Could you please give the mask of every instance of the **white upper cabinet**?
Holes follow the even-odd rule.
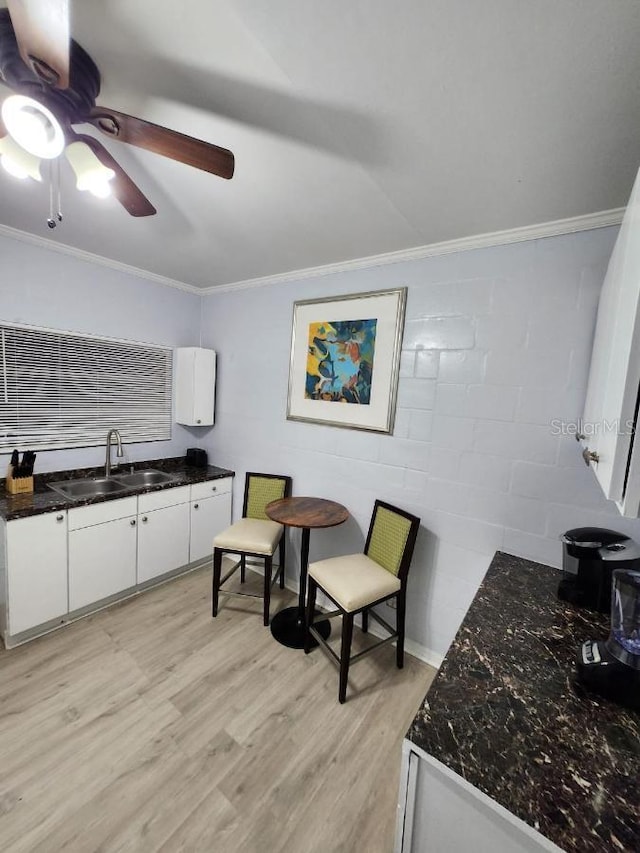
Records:
[[[214,425],[214,417],[216,366],[216,354],[213,350],[192,347],[176,349],[175,370],[175,419],[177,423],[192,426]]]
[[[634,438],[640,380],[640,331],[639,312],[640,290],[640,176],[635,182],[616,244],[610,260],[600,299],[582,429],[581,441],[585,454],[606,497],[616,502],[619,509],[626,516],[638,517],[640,506],[640,448]]]

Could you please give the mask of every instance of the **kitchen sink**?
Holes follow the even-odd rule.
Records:
[[[167,484],[175,479],[173,475],[152,469],[146,469],[137,471],[129,474],[117,475],[113,475],[113,479],[129,488],[140,488],[150,486]]]
[[[168,484],[176,478],[170,474],[152,469],[145,469],[128,474],[114,475],[98,478],[87,478],[51,483],[47,486],[70,500],[89,499],[95,497],[124,494],[133,489]]]
[[[49,488],[57,492],[66,498],[72,500],[78,500],[95,497],[123,493],[127,491],[127,486],[119,482],[112,478],[83,478],[83,479],[64,481],[48,484]]]

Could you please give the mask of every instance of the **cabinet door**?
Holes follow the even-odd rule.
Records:
[[[190,554],[189,559],[191,563],[207,558],[211,558],[213,553],[213,540],[216,535],[231,524],[231,494],[227,493],[213,497],[193,501],[191,505],[191,523]]]
[[[194,385],[193,420],[196,425],[212,425],[214,421],[215,389],[216,363],[216,355],[215,351],[202,349],[197,352],[194,364]]]
[[[140,584],[185,565],[189,562],[189,518],[190,508],[188,502],[179,505],[163,508],[139,515],[138,542],[138,559],[137,580]]]
[[[179,423],[187,425],[213,425],[214,419],[216,360],[216,353],[212,350],[191,347],[176,349],[175,374],[175,420]]]
[[[400,853],[422,853],[426,851],[463,851],[472,850],[477,853],[562,853],[561,849],[548,839],[431,757],[419,758],[414,753],[409,760],[415,763],[416,780],[412,803],[408,803]]]
[[[630,481],[629,462],[640,378],[640,324],[638,315],[640,292],[640,178],[637,178],[610,261],[600,297],[582,429],[584,435],[583,446],[598,457],[592,467],[606,497],[613,500],[622,501]]]
[[[69,607],[71,611],[87,606],[136,585],[136,554],[137,536],[136,517],[130,517],[71,531],[69,533]]]
[[[14,635],[64,615],[68,610],[67,561],[67,512],[58,512],[7,522],[8,597],[8,634]]]

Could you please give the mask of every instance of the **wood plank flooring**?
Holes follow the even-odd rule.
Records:
[[[218,853],[388,853],[392,850],[402,737],[435,672],[409,655],[403,671],[395,669],[393,648],[385,647],[353,666],[346,705],[337,704],[337,671],[318,649],[308,656],[278,645],[261,623],[261,601],[222,598],[219,617],[210,618],[210,570],[202,569],[14,650],[0,652],[0,849],[5,853],[79,853],[207,851]],[[291,593],[273,590],[272,613],[293,601]],[[334,638],[340,626],[334,619]]]

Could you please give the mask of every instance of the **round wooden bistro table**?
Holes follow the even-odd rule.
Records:
[[[305,611],[310,528],[327,528],[344,523],[349,518],[349,512],[344,506],[336,502],[320,498],[299,496],[280,499],[269,503],[265,508],[266,515],[274,521],[287,526],[302,528],[299,596],[297,607],[288,607],[278,612],[272,619],[271,628],[272,635],[278,642],[291,648],[303,649],[305,639]],[[315,625],[316,630],[326,639],[330,636],[330,624],[328,619]],[[318,645],[314,639],[311,645]]]

